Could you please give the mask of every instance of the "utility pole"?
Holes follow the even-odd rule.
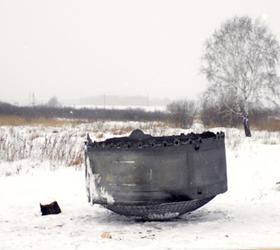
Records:
[[[35,95],[34,91],[31,95],[31,99],[30,97],[31,101],[31,106],[35,106]]]

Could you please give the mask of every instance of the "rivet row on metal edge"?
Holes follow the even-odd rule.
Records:
[[[148,143],[144,142],[141,140],[133,142],[132,142],[128,140],[127,142],[107,143],[105,141],[101,142],[94,141],[93,143],[91,142],[90,146],[93,147],[101,149],[103,148],[106,149],[128,149],[133,148],[133,149],[137,148],[141,149],[142,148],[147,148],[166,147],[177,146],[190,144],[194,144],[195,151],[196,150],[200,149],[199,148],[197,143],[201,144],[204,140],[208,139],[212,140],[211,139],[215,140],[220,138],[224,138],[225,136],[224,132],[220,131],[222,132],[217,132],[215,137],[203,138],[199,137],[195,139],[188,138],[184,140],[180,140],[180,137],[183,137],[188,135],[182,134],[178,136],[173,136],[175,137],[173,141],[167,140],[166,141],[159,139],[156,138],[158,137],[152,137],[152,138]]]

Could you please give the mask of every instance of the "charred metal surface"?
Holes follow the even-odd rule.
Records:
[[[226,157],[225,156],[224,133],[220,132],[216,134],[208,131],[201,134],[184,134],[173,136],[154,137],[136,129],[127,137],[113,138],[98,142],[92,142],[89,136],[86,146],[86,179],[89,202],[101,204],[111,210],[124,215],[141,217],[146,219],[160,217],[173,217],[196,209],[209,201],[219,194],[227,191]]]
[[[157,220],[174,218],[181,215],[199,208],[207,203],[215,197],[210,197],[208,198],[201,199],[186,201],[174,202],[157,204],[149,205],[119,205],[121,204],[113,205],[103,205],[107,208],[114,212],[122,215],[139,217],[148,220]]]

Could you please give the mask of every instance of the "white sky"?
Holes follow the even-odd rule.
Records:
[[[143,95],[153,97],[168,97],[172,99],[183,97],[191,97],[200,93],[205,87],[207,83],[205,77],[199,73],[201,55],[204,42],[223,21],[235,15],[249,15],[253,17],[263,16],[273,32],[280,38],[280,2],[275,0],[258,1],[254,0],[225,0],[197,1],[131,0],[101,0],[97,1],[89,0],[72,1],[68,0],[0,0],[0,100],[15,102],[28,102],[33,91],[37,100],[47,100],[54,94],[60,99],[76,98],[95,95]]]

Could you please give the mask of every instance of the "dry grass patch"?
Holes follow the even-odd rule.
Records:
[[[84,162],[84,159],[83,154],[79,153],[81,154],[79,154],[74,158],[70,161],[69,166],[82,166]]]
[[[75,119],[66,119],[48,118],[44,117],[32,118],[19,116],[11,115],[0,115],[0,126],[17,126],[34,125],[53,126],[75,125],[81,124],[82,122],[81,120]]]
[[[280,131],[280,118],[267,118],[269,119],[257,121],[252,123],[251,127],[254,129],[259,130],[276,131]]]
[[[280,118],[266,118],[268,119],[257,120],[259,121],[250,120],[250,125],[251,129],[260,131],[264,131],[275,132],[280,131]],[[227,127],[229,128],[234,126],[227,126],[216,123],[211,123],[203,126],[205,126],[205,128],[222,127]],[[240,124],[234,128],[243,129],[243,125],[241,121]]]

